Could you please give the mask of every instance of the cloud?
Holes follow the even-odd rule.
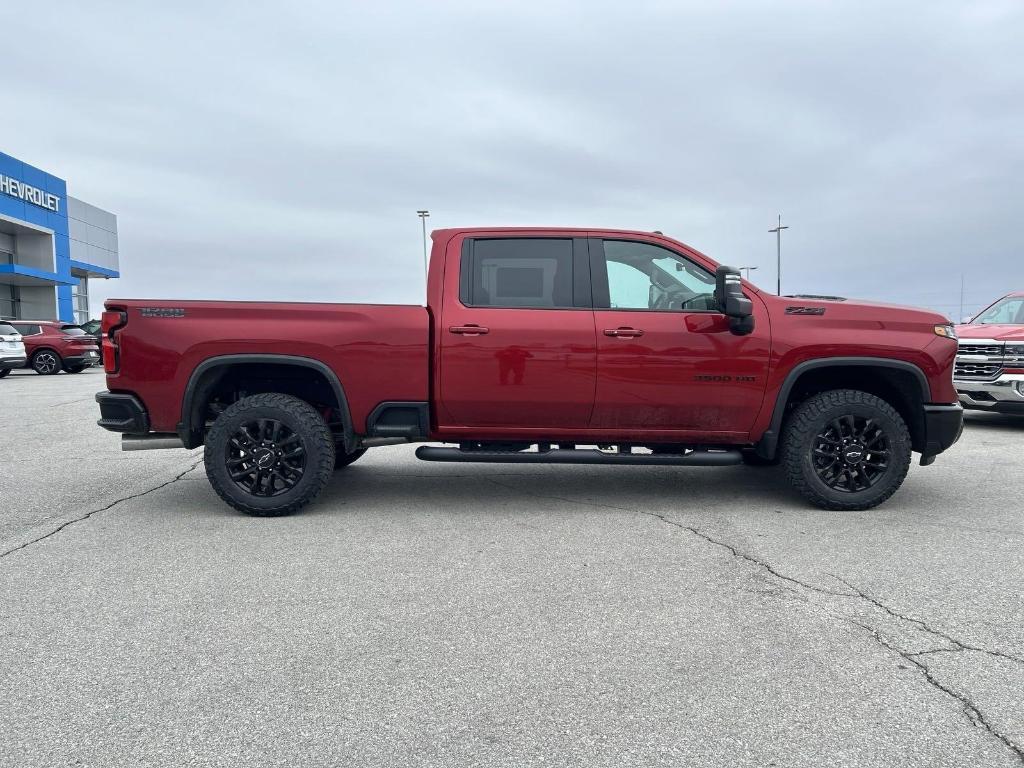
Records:
[[[5,121],[1,149],[69,180],[70,193],[118,213],[123,279],[94,284],[94,299],[109,295],[422,302],[419,208],[430,207],[434,226],[552,224],[662,229],[724,262],[760,266],[754,281],[774,286],[774,240],[767,232],[780,211],[786,220],[783,290],[837,293],[932,306],[953,316],[959,313],[960,274],[966,275],[969,310],[1024,282],[1019,216],[1024,160],[1024,7],[1016,3],[466,3],[177,3],[170,6],[56,2],[0,9],[0,25],[19,32],[6,40],[4,99],[20,119]]]

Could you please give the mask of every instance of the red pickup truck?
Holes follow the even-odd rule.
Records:
[[[780,297],[767,294],[694,249],[656,232],[551,228],[478,228],[435,230],[425,306],[110,299],[103,315],[103,357],[109,391],[97,394],[103,428],[124,433],[123,447],[205,447],[205,469],[215,491],[230,505],[249,514],[268,516],[292,513],[318,497],[336,467],[349,465],[371,447],[406,442],[442,442],[450,446],[419,446],[416,457],[429,461],[708,466],[781,463],[793,486],[814,504],[827,509],[866,509],[881,503],[899,489],[915,450],[926,465],[959,438],[963,415],[951,377],[958,344],[954,329],[935,312],[825,297]]]

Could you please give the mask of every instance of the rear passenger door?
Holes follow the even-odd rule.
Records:
[[[596,340],[591,302],[589,261],[586,238],[517,236],[469,237],[462,240],[457,297],[446,290],[439,334],[439,383],[442,426],[545,428],[586,428],[589,423],[594,400],[596,357]]]

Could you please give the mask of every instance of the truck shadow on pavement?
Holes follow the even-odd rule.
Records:
[[[435,465],[419,470],[415,465],[403,466],[399,470],[367,464],[338,471],[318,501],[299,514],[314,515],[371,508],[382,511],[464,512],[527,513],[558,507],[586,512],[613,511],[636,513],[654,509],[667,512],[707,512],[714,509],[760,513],[785,509],[827,514],[813,508],[790,490],[781,471],[766,467],[700,468],[688,469],[658,468],[558,467],[533,467],[489,465],[475,470],[465,465],[440,468]]]

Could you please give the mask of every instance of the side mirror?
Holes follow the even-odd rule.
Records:
[[[716,282],[715,297],[720,310],[730,319],[730,331],[737,335],[746,335],[752,332],[754,328],[753,308],[752,301],[743,294],[741,284],[739,270],[721,264],[716,271]]]

